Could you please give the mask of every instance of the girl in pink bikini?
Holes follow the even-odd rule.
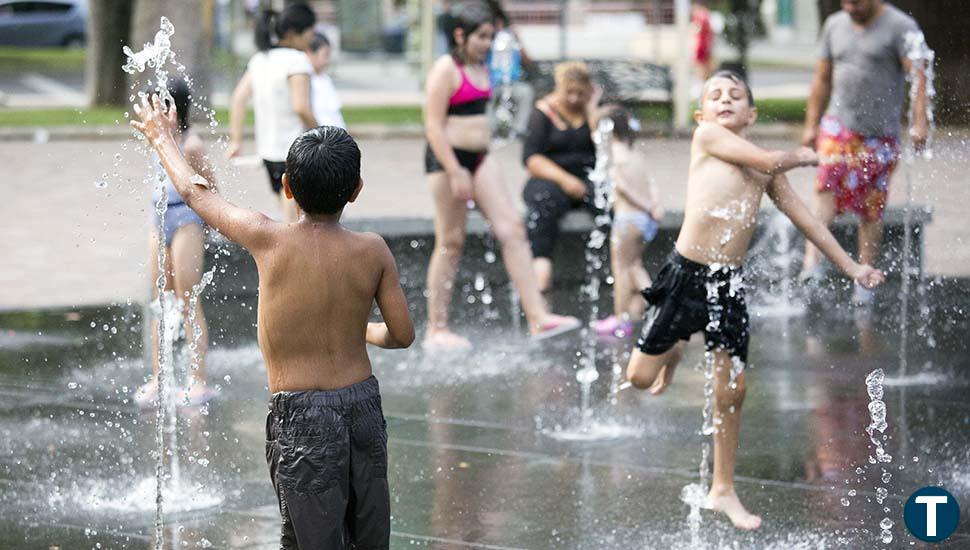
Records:
[[[447,32],[452,52],[438,59],[429,72],[425,88],[424,124],[427,141],[425,164],[435,208],[435,245],[428,271],[428,327],[424,343],[425,348],[467,349],[471,347],[469,340],[451,331],[448,322],[448,311],[454,282],[465,239],[465,227],[469,201],[473,201],[488,222],[502,246],[502,255],[509,278],[519,293],[530,331],[534,338],[544,338],[570,331],[580,327],[579,319],[551,314],[541,295],[531,267],[532,259],[522,218],[514,205],[514,199],[504,185],[499,168],[487,154],[490,138],[490,124],[485,112],[487,101],[491,94],[488,69],[484,62],[490,49],[494,28],[491,12],[483,2],[465,2]]]

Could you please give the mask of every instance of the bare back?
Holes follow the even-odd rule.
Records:
[[[711,155],[700,146],[695,139],[692,145],[684,220],[675,247],[681,255],[696,262],[707,264],[719,263],[740,266],[743,262],[756,224],[756,220],[763,194],[771,180],[771,176],[748,167],[744,167],[724,161]]]
[[[372,373],[365,339],[368,318],[384,271],[380,253],[386,246],[378,235],[351,232],[337,224],[321,224],[304,221],[292,224],[276,224],[273,246],[254,254],[259,273],[258,340],[268,373],[270,392],[340,388],[366,379]]]

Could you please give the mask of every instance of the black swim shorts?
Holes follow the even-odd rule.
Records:
[[[390,511],[387,475],[386,429],[377,380],[372,376],[364,381],[338,390],[279,392],[272,395],[266,425],[266,457],[282,518],[281,549],[368,550],[388,549],[390,534]]]
[[[270,161],[264,159],[264,164],[266,168],[270,183],[271,188],[274,194],[279,195],[282,190],[282,177],[285,171],[285,162]]]
[[[674,250],[651,286],[641,292],[649,305],[644,317],[645,322],[637,345],[642,352],[651,355],[659,355],[670,349],[680,340],[688,340],[694,332],[704,331],[707,351],[720,349],[746,362],[749,339],[749,322],[746,305],[742,269],[718,265],[705,265],[686,259]]]

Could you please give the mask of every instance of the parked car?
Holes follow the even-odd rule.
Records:
[[[38,1],[16,0],[0,0],[0,45],[17,46],[49,46],[80,47],[85,43],[86,23],[88,12],[87,0],[50,0]]]

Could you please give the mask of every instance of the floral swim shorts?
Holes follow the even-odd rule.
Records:
[[[899,157],[899,143],[897,138],[864,136],[848,129],[835,117],[827,116],[822,119],[816,148],[820,158],[817,174],[816,191],[829,192],[834,196],[838,213],[849,211],[855,212],[865,221],[880,221],[888,199],[889,180]]]

